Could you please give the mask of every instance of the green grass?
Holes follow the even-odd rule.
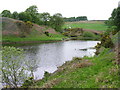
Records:
[[[51,32],[49,37],[45,35],[37,36],[39,35],[34,35],[23,38],[18,37],[14,36],[3,36],[2,41],[9,42],[13,42],[26,41],[47,41],[58,40],[62,40],[62,38],[66,38],[66,37],[60,34],[51,34]]]
[[[57,72],[50,76],[43,79],[44,80],[38,81],[35,85],[35,87],[41,88],[41,87],[58,88],[118,88],[120,84],[118,73],[118,65],[115,65],[114,62],[115,58],[114,60],[115,53],[111,52],[110,53],[110,49],[105,49],[105,50],[98,55],[99,56],[91,57],[85,57],[83,58],[84,60],[75,60],[68,62],[64,65],[62,67],[61,71]],[[72,68],[72,65],[79,62],[79,63],[85,60],[88,60],[94,64],[92,65],[87,67],[77,68]]]
[[[74,28],[78,28],[91,29],[100,31],[104,31],[107,30],[107,26],[103,23],[99,23],[95,22],[96,23],[91,23],[87,22],[89,23],[86,23],[82,22],[84,23],[73,22],[71,23],[66,23],[63,28],[70,28],[68,27]]]

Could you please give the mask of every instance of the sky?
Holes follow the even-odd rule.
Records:
[[[63,17],[72,17],[83,16],[87,16],[88,18],[88,20],[106,20],[110,17],[113,10],[113,9],[118,7],[118,3],[120,0],[1,0],[0,3],[0,13],[4,10],[10,10],[12,12],[16,11],[19,12],[26,11],[24,10],[30,6],[35,5],[38,7],[38,11],[39,13],[48,12],[52,15],[56,13],[61,13]]]

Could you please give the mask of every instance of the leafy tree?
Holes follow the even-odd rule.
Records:
[[[9,10],[6,10],[2,11],[1,15],[2,13],[2,17],[6,17],[11,18],[12,16],[11,12]]]
[[[22,12],[20,13],[19,14],[19,20],[26,21],[32,21],[32,16],[27,12]]]
[[[14,13],[13,11],[12,18],[17,19],[19,19],[19,14],[15,11]]]
[[[51,17],[49,13],[47,12],[40,14],[40,18],[44,25],[49,25],[49,22]]]
[[[56,30],[56,31],[61,32],[62,32],[62,27],[64,24],[64,20],[61,14],[60,13],[56,13],[58,14],[55,14],[51,17],[50,22],[50,26]]]
[[[120,29],[120,7],[118,7],[118,8],[113,10],[113,11],[110,18],[109,19],[109,20],[105,23],[111,27],[113,26],[117,26],[116,30],[119,31]]]
[[[34,23],[38,23],[39,20],[38,15],[38,9],[36,5],[32,5],[34,6],[31,6],[25,10],[26,13],[30,13],[29,14],[32,18],[32,22]]]
[[[27,8],[25,12],[29,12],[31,15],[38,14],[38,9],[36,5],[32,5],[34,6],[29,6],[31,7]]]
[[[112,13],[114,18],[112,19],[114,19],[113,22],[114,20],[114,25],[117,26],[117,30],[120,30],[120,7],[118,7],[116,11],[115,9],[115,12]]]
[[[111,16],[108,21],[105,22],[105,24],[106,24],[110,27],[114,25],[114,21],[116,14],[117,9],[114,9],[112,12]]]
[[[11,87],[17,88],[19,84],[20,86],[24,81],[26,78],[25,69],[24,65],[25,67],[24,58],[24,54],[23,56],[24,52],[23,49],[21,49],[13,47],[9,47],[5,46],[6,47],[2,47],[2,69],[1,67],[2,73],[2,79],[3,83],[5,83]]]
[[[115,8],[112,13],[111,16],[112,20],[113,19],[115,18],[117,9]]]

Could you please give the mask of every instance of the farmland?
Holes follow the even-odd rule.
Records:
[[[94,30],[103,31],[107,30],[108,26],[105,25],[104,21],[80,21],[78,22],[66,22],[64,26],[62,27],[65,28],[77,28],[90,29]]]

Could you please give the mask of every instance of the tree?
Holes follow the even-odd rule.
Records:
[[[120,32],[120,7],[118,7],[117,10],[115,10],[112,14],[114,15],[111,15],[115,18],[113,18],[114,20],[113,21],[115,22],[113,22],[116,27],[117,25],[117,30],[119,30]]]
[[[118,27],[116,29],[118,32],[120,29],[120,7],[116,8],[118,9],[114,9],[112,13],[110,18],[109,19],[109,20],[105,23],[111,27],[114,26]]]
[[[49,13],[47,12],[40,14],[40,18],[44,25],[49,25],[50,17],[51,17]]]
[[[2,11],[1,15],[2,13],[2,17],[6,17],[11,18],[12,16],[11,12],[9,10],[6,10]]]
[[[31,6],[25,10],[25,12],[29,12],[31,15],[38,14],[38,9],[36,5],[33,5]]]
[[[5,82],[7,86],[8,85],[11,87],[17,88],[19,84],[20,86],[25,80],[27,76],[26,77],[25,70],[24,55],[23,56],[24,52],[23,49],[13,47],[9,47],[5,46],[6,47],[2,47],[2,66],[1,71],[2,69],[2,80],[4,84]]]
[[[56,13],[58,14],[55,14],[51,17],[50,22],[50,26],[56,30],[56,31],[61,32],[62,32],[62,27],[64,24],[64,20],[61,14],[60,13]]]
[[[15,11],[14,13],[13,11],[12,18],[17,19],[19,19],[19,14]]]
[[[26,21],[32,21],[32,16],[27,12],[22,12],[20,13],[19,14],[19,20]]]
[[[38,15],[38,9],[36,5],[32,5],[34,6],[31,6],[25,10],[26,13],[30,13],[28,14],[32,17],[32,21],[30,22],[37,23],[38,23],[39,19],[38,17],[39,13]]]

